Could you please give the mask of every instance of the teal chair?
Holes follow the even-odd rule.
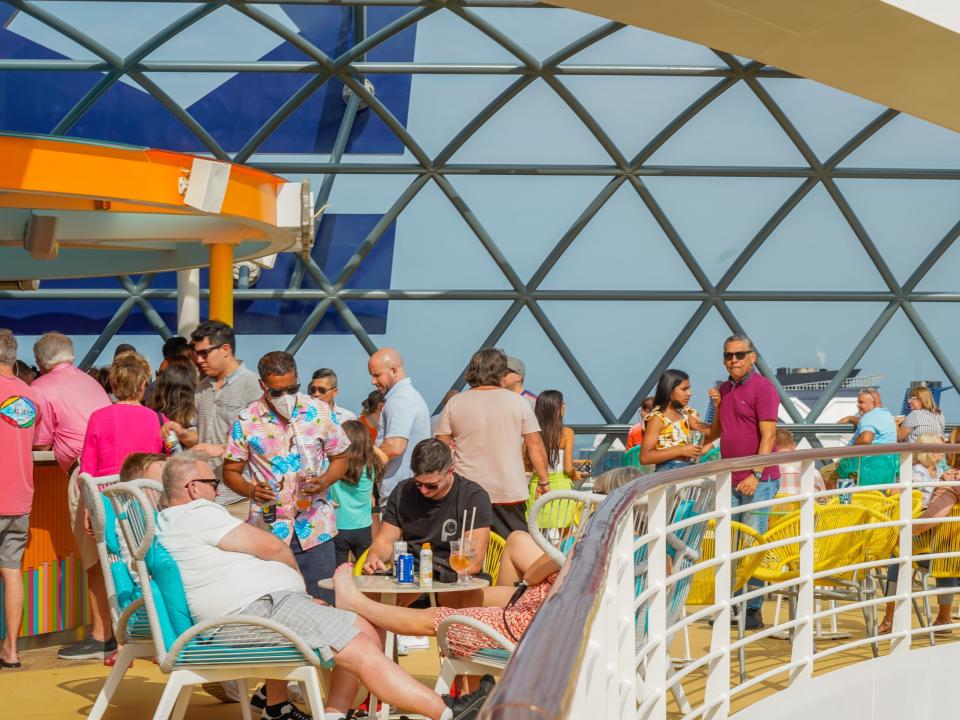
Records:
[[[325,665],[318,652],[288,628],[272,620],[253,616],[233,615],[195,623],[188,606],[177,563],[155,539],[155,512],[144,491],[133,483],[116,483],[105,490],[119,521],[127,550],[132,559],[150,628],[154,652],[160,669],[168,678],[153,719],[183,718],[194,685],[235,680],[239,684],[242,720],[251,720],[247,680],[264,678],[299,682],[309,702],[313,717],[323,717],[324,710],[317,671]]]

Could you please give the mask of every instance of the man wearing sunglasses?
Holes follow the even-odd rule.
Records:
[[[350,420],[357,420],[356,414],[351,411],[336,404],[336,398],[339,393],[338,378],[335,372],[329,368],[320,368],[313,373],[308,389],[310,397],[322,401],[328,405],[333,421],[339,425]]]
[[[467,517],[467,528],[473,520],[473,532],[466,532],[466,539],[471,541],[476,554],[466,574],[475,574],[481,571],[492,522],[492,510],[489,495],[480,485],[454,473],[451,450],[439,440],[431,438],[421,441],[414,447],[411,457],[413,477],[401,481],[389,496],[378,532],[369,550],[363,570],[367,574],[387,571],[387,562],[392,559],[393,543],[399,540],[407,541],[409,552],[417,559],[424,543],[429,542],[433,551],[434,579],[444,582],[454,582],[457,576],[449,561],[451,540],[460,540],[463,533],[463,517]],[[441,603],[456,602],[458,607],[470,606],[466,596],[473,593],[451,593],[449,599],[441,595]]]
[[[720,438],[720,454],[724,459],[769,454],[774,451],[776,427],[779,411],[779,398],[773,385],[754,368],[757,357],[753,342],[744,335],[734,334],[726,339],[723,348],[723,361],[729,377],[717,388],[711,388],[709,392],[715,411],[710,436]],[[778,464],[734,472],[732,476],[733,489],[732,507],[773,499],[777,495],[780,483],[780,469]],[[759,629],[763,627],[761,608],[764,599],[760,596],[747,601],[746,629]],[[769,517],[767,509],[742,514],[737,519],[762,534],[767,530]],[[750,581],[758,587],[763,583]]]
[[[334,536],[337,532],[333,507],[327,501],[327,488],[342,477],[347,468],[347,459],[341,455],[351,445],[340,426],[332,421],[328,406],[301,393],[294,358],[287,352],[275,351],[263,356],[258,364],[262,396],[239,413],[230,433],[224,457],[223,481],[230,489],[252,501],[249,522],[272,530],[273,534],[290,546],[311,595],[332,604],[333,592],[317,587],[318,580],[332,577],[335,566]],[[309,505],[301,510],[297,500],[309,500]],[[275,519],[268,522],[270,515],[275,503]],[[248,482],[242,474],[248,472],[254,482]],[[324,472],[324,460],[330,462]]]
[[[178,425],[172,426],[184,448],[193,447],[196,443],[222,446],[238,413],[259,398],[262,393],[257,376],[236,357],[236,343],[234,331],[230,326],[220,321],[209,320],[200,324],[191,335],[191,354],[202,376],[195,393],[197,428],[195,433]],[[234,517],[245,520],[249,513],[249,501],[224,485],[215,501],[225,506]],[[222,479],[222,459],[214,456],[211,462],[217,477]]]

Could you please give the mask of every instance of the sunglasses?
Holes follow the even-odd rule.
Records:
[[[318,395],[324,395],[332,391],[337,389],[337,386],[329,388],[325,388],[321,386],[309,386],[309,393],[311,396]]]
[[[735,352],[723,352],[723,358],[725,361],[729,361],[735,358],[738,360],[742,360],[749,354],[754,351],[739,351]]]
[[[216,479],[196,479],[191,481],[188,485],[196,482],[211,485],[215,491],[220,484],[220,480]]]
[[[265,388],[266,391],[270,398],[276,399],[286,395],[295,395],[299,393],[300,387],[299,383],[285,388],[274,389],[272,388]]]
[[[227,345],[227,343],[220,343],[222,344],[215,345],[208,348],[199,350],[193,349],[192,351],[195,357],[199,359],[206,359],[210,352],[221,348]]]
[[[418,489],[421,489],[430,491],[438,489],[441,483],[425,483],[418,481],[414,479],[414,483]]]

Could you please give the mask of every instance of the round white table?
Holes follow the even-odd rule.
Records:
[[[489,586],[489,580],[470,576],[465,583],[434,581],[431,587],[421,587],[417,582],[409,583],[399,583],[388,575],[360,575],[351,576],[360,592],[367,594],[380,594],[382,602],[387,605],[396,605],[397,594],[447,593],[476,590]],[[395,636],[393,632],[386,631],[384,653],[395,662],[397,661]],[[378,716],[379,720],[389,720],[391,706],[383,701]],[[318,586],[324,589],[334,589],[333,577],[318,581]],[[377,697],[370,693],[370,713],[372,716],[377,704]],[[431,594],[431,604],[434,605],[434,598]]]

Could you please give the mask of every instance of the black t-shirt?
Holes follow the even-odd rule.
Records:
[[[454,483],[447,495],[439,500],[432,500],[423,496],[411,479],[402,480],[395,488],[388,499],[382,520],[401,529],[403,539],[408,543],[408,552],[412,554],[417,564],[422,544],[429,541],[433,552],[434,578],[441,582],[454,582],[457,574],[449,565],[450,541],[460,539],[465,509],[468,529],[474,507],[476,511],[474,528],[490,527],[492,523],[492,511],[489,496],[481,486],[456,474]]]

